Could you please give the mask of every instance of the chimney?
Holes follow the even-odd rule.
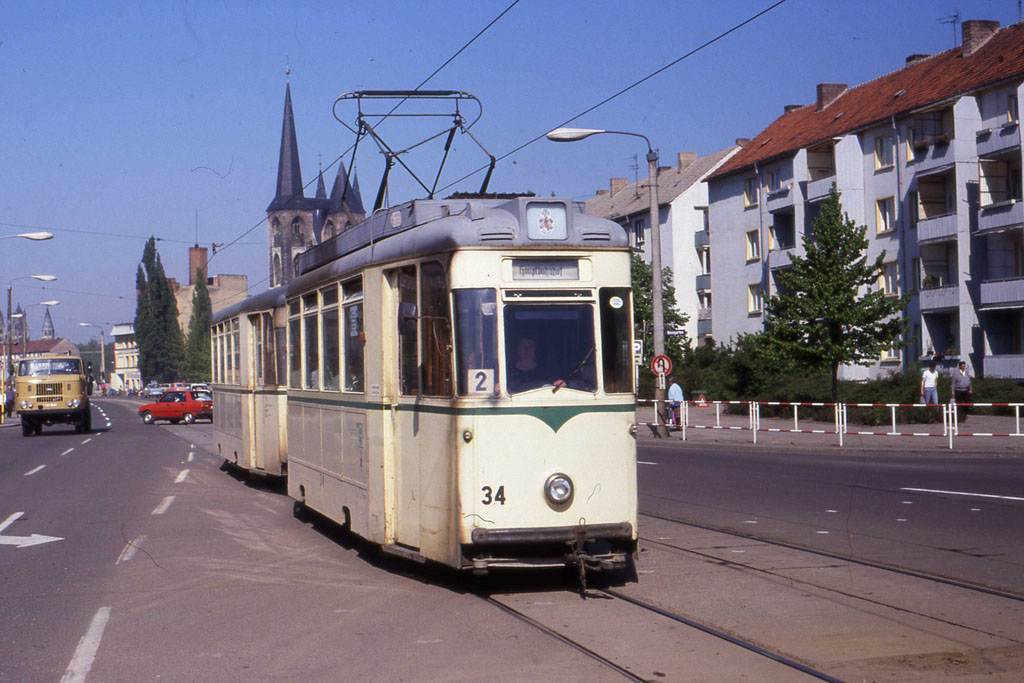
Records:
[[[969,57],[984,45],[992,37],[998,32],[1000,25],[998,21],[980,20],[967,20],[962,23],[962,53],[963,57]]]
[[[847,84],[841,83],[819,83],[817,86],[817,110],[821,111],[841,96],[848,88]]]
[[[735,138],[735,145],[741,147],[745,146],[750,143],[750,138]]]
[[[906,59],[906,63],[905,66],[910,66],[927,58],[932,55],[920,53],[910,54]]]
[[[693,164],[698,158],[698,153],[694,152],[678,152],[678,169],[681,170]]]
[[[628,180],[625,178],[610,178],[610,191],[612,196],[616,194],[623,189],[628,185]]]
[[[605,196],[609,194],[609,191],[604,189],[598,189],[596,192],[596,196]]]
[[[196,246],[189,248],[189,275],[188,279],[189,285],[196,285],[195,278],[197,268],[203,271],[204,277],[208,278],[209,274],[207,271],[207,248]]]
[[[784,105],[784,115],[792,112],[803,107],[803,105],[797,104]]]

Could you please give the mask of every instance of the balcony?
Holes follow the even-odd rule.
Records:
[[[694,233],[694,246],[699,249],[710,245],[710,236],[708,230],[701,230]]]
[[[995,128],[979,130],[976,135],[978,157],[999,153],[1020,145],[1020,130],[1017,122],[1011,122]]]
[[[927,146],[920,144],[914,148],[914,159],[909,167],[918,175],[938,172],[947,166],[952,166],[956,160],[957,141],[948,139],[943,136],[936,136],[928,141]]]
[[[695,281],[695,286],[697,291],[707,291],[711,289],[711,274],[702,274],[696,276]]]
[[[939,242],[957,240],[957,213],[950,213],[918,221],[917,225],[918,243]]]
[[[777,211],[793,207],[795,199],[794,196],[795,186],[791,184],[772,191],[768,192],[767,197],[767,208],[769,212]]]
[[[834,170],[831,175],[807,182],[805,188],[805,195],[808,202],[818,201],[827,197],[832,186],[836,181]]]
[[[769,266],[772,270],[789,267],[792,263],[791,257],[794,250],[793,246],[776,249],[769,251]]]
[[[706,319],[698,319],[697,324],[697,332],[698,336],[707,336],[712,335],[712,321],[710,317]]]
[[[1024,203],[1014,200],[1009,200],[990,204],[980,207],[978,222],[978,232],[981,233],[990,231],[994,232],[1024,226]]]
[[[983,281],[981,285],[980,306],[985,307],[994,307],[1005,308],[1024,307],[1024,276],[1008,279]]]
[[[984,374],[987,377],[998,377],[1016,379],[1024,379],[1024,355],[1008,355],[999,355],[985,356],[983,360]]]
[[[958,285],[949,285],[945,286],[922,289],[919,294],[919,301],[921,312],[938,311],[954,309],[959,308],[959,289]]]

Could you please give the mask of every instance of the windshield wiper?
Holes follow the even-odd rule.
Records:
[[[585,355],[577,365],[558,382],[562,382],[560,385],[557,381],[553,389],[553,393],[557,393],[558,390],[566,385],[568,380],[580,370],[587,362],[596,349],[596,344],[591,346]]]

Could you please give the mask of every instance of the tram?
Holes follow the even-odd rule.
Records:
[[[566,199],[518,197],[511,199],[415,200],[380,212],[299,256],[299,278],[218,313],[212,324],[216,449],[227,461],[245,470],[286,476],[289,496],[393,554],[479,572],[494,568],[568,565],[605,571],[627,565],[638,541],[629,245],[620,226],[584,213],[578,204]]]

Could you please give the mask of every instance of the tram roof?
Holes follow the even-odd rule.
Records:
[[[302,274],[288,288],[305,289],[309,283],[337,274],[341,274],[371,263],[384,262],[461,248],[483,247],[502,248],[569,248],[604,249],[629,247],[627,234],[619,224],[584,212],[581,204],[565,198],[517,197],[510,199],[475,199],[415,200],[378,212],[328,241],[313,247],[299,256],[299,269]]]
[[[246,299],[214,312],[212,316],[212,322],[217,323],[235,316],[241,313],[269,310],[283,306],[285,302],[285,286],[278,286],[247,298]]]

